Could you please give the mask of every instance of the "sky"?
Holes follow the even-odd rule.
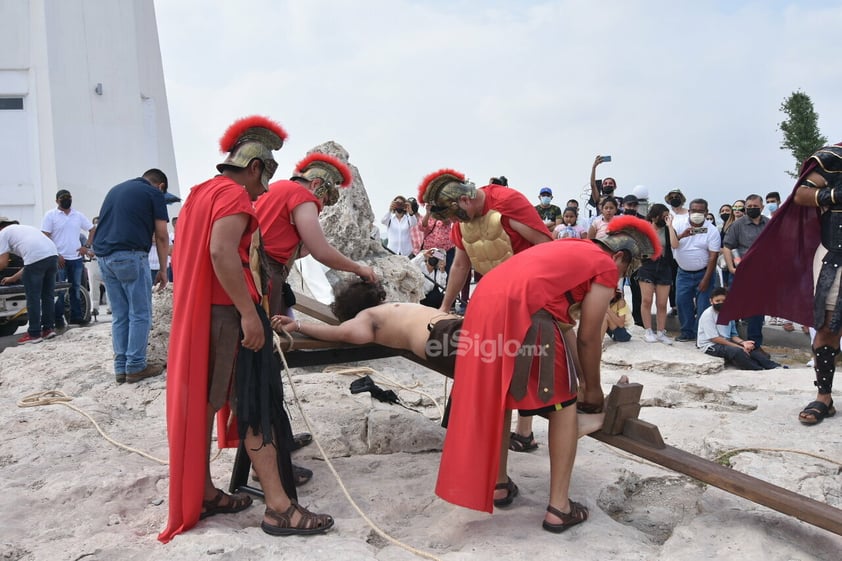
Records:
[[[797,89],[809,95],[819,116],[819,127],[830,143],[842,141],[842,70],[832,38],[842,26],[842,4],[789,1],[582,1],[251,0],[246,3],[216,0],[154,0],[181,194],[213,175],[221,158],[217,141],[229,124],[242,116],[261,113],[279,122],[290,136],[275,157],[279,164],[275,179],[287,178],[309,149],[331,139],[343,146],[360,173],[378,218],[395,195],[414,196],[424,175],[441,168],[456,168],[480,186],[499,174],[536,204],[539,188],[550,187],[560,207],[569,197],[583,200],[595,155],[611,154],[613,162],[599,165],[597,177],[613,176],[622,196],[643,185],[651,201],[660,203],[668,190],[679,187],[688,198],[705,197],[713,209],[751,193],[792,192],[795,159],[781,147],[781,103]]]

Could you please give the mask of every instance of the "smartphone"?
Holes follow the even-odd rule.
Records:
[[[601,161],[604,162],[610,162],[612,161],[612,157],[611,155],[607,155],[605,156],[601,156]]]
[[[707,227],[692,227],[691,230],[691,234],[707,233]]]

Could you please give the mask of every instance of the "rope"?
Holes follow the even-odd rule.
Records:
[[[302,406],[284,353],[281,349],[280,339],[277,335],[272,338],[276,349],[282,360],[286,376],[296,404],[308,431],[313,435],[313,442],[318,448],[326,464],[334,476],[347,500],[368,525],[379,535],[391,543],[408,551],[420,557],[437,561],[441,559],[432,554],[418,549],[400,541],[385,532],[361,510],[350,494],[317,437],[312,425]],[[289,333],[284,334],[291,339]]]
[[[799,454],[822,460],[835,465],[842,466],[842,462],[835,460],[813,453],[805,451],[781,448],[759,448],[753,447],[751,448],[736,448],[722,453],[716,457],[715,461],[718,461],[727,456],[743,452],[777,452]]]
[[[29,407],[43,406],[57,404],[63,405],[85,416],[94,426],[99,433],[105,440],[118,447],[137,454],[162,465],[168,465],[168,461],[157,458],[135,448],[130,447],[115,440],[108,436],[101,428],[91,415],[79,408],[69,403],[73,399],[60,390],[49,390],[26,396],[19,401],[17,405],[22,408]]]

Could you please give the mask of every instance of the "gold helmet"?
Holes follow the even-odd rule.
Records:
[[[348,166],[333,156],[322,153],[313,153],[297,164],[292,178],[300,177],[310,181],[318,178],[322,180],[321,184],[312,192],[319,199],[325,196],[325,206],[335,205],[339,198],[339,187],[346,187],[351,184],[352,176]]]
[[[240,119],[229,126],[220,140],[220,148],[223,153],[228,153],[226,159],[215,167],[221,172],[228,166],[241,169],[246,168],[253,159],[259,159],[264,165],[261,181],[264,187],[267,187],[278,166],[271,151],[280,149],[288,135],[280,125],[269,119],[261,116],[252,116]]]
[[[623,215],[613,218],[609,223],[607,229],[608,234],[603,237],[594,239],[594,241],[603,245],[613,252],[624,251],[630,255],[630,263],[628,269],[628,275],[638,268],[643,259],[655,260],[661,255],[662,247],[654,228],[650,222],[631,215]]]
[[[466,180],[463,174],[452,169],[441,169],[426,176],[419,187],[418,196],[418,202],[426,204],[429,212],[433,217],[439,220],[446,220],[455,218],[462,221],[467,221],[468,217],[458,204],[459,198],[464,195],[472,199],[476,197],[477,190],[475,184]]]

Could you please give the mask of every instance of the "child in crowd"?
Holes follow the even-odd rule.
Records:
[[[571,238],[579,238],[583,239],[587,238],[587,232],[584,227],[578,224],[578,209],[571,207],[566,207],[563,212],[562,217],[562,224],[556,226],[553,232],[554,239]]]
[[[616,342],[627,342],[632,338],[626,327],[629,320],[630,311],[624,299],[621,291],[617,290],[611,301],[605,318],[604,325],[605,332]]]

